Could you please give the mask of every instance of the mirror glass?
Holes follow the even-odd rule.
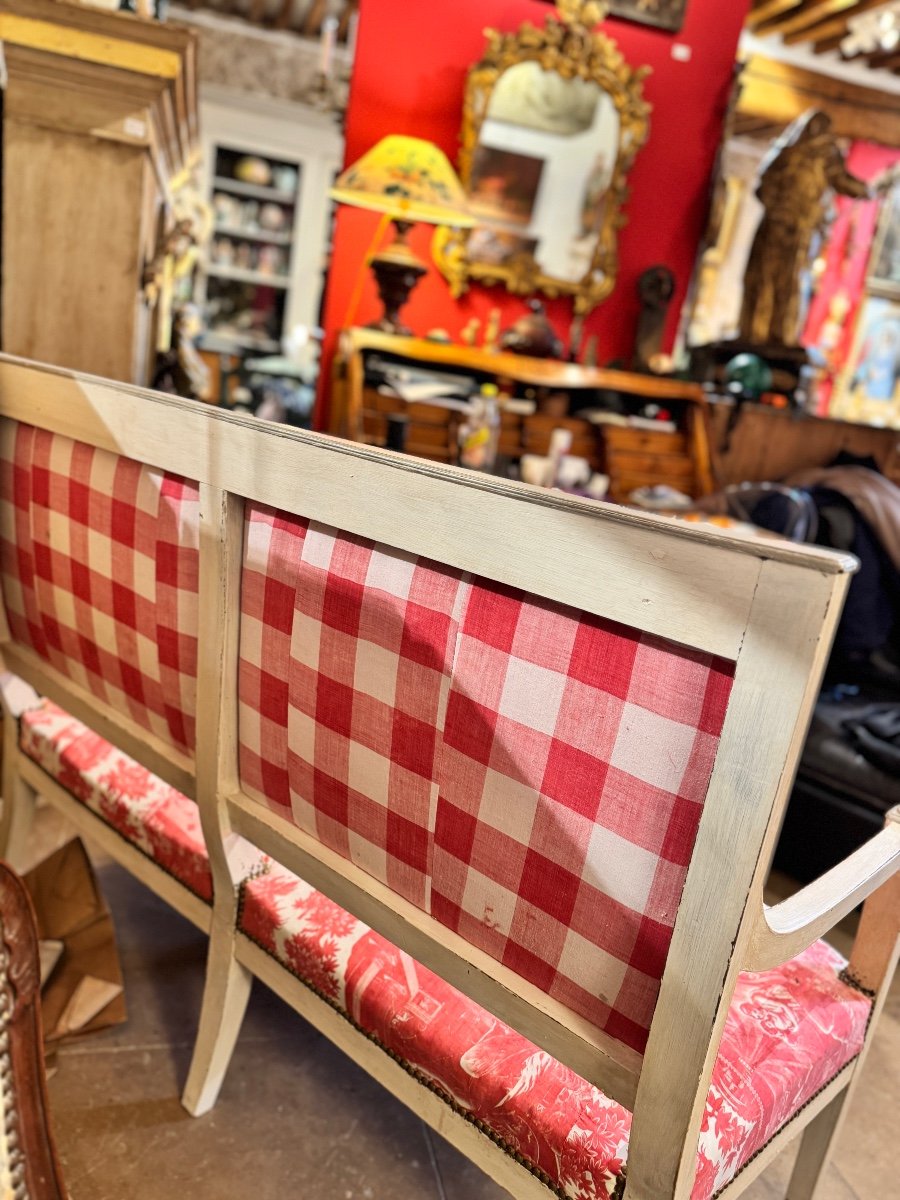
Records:
[[[501,266],[523,255],[532,256],[544,276],[575,284],[590,273],[606,214],[607,201],[619,151],[620,122],[614,101],[595,81],[564,77],[530,60],[511,66],[499,78],[491,94],[473,156],[468,186],[471,210],[480,221],[469,237],[468,256],[473,263]]]

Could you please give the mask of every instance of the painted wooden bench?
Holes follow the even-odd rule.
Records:
[[[0,362],[0,575],[4,605],[5,720],[1,840],[14,856],[37,793],[56,804],[130,870],[211,935],[206,990],[184,1104],[197,1115],[215,1103],[254,976],[263,980],[516,1197],[655,1200],[737,1195],[785,1144],[803,1135],[789,1198],[810,1200],[862,1065],[896,960],[900,927],[900,813],[866,846],[824,878],[775,908],[763,904],[763,887],[802,739],[854,561],[785,544],[752,542],[275,426],[136,389],[6,359]],[[818,938],[871,893],[850,965]]]

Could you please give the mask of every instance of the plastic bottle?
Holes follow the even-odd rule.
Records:
[[[500,429],[500,417],[497,385],[486,383],[481,386],[480,394],[471,401],[469,414],[459,430],[460,453],[459,460],[461,465],[470,469],[489,471],[493,469],[496,460]]]

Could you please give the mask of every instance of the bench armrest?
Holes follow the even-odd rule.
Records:
[[[887,814],[886,827],[846,859],[793,896],[776,906],[765,906],[751,942],[745,970],[764,971],[790,960],[827,932],[867,897],[900,869],[900,805]]]

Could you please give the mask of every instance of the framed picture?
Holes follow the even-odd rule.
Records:
[[[878,295],[900,298],[900,184],[893,187],[884,200],[873,245],[873,249],[866,286],[868,291]]]
[[[487,219],[527,226],[531,219],[545,164],[542,158],[479,143],[473,158],[469,191],[469,203],[472,213]]]
[[[610,0],[610,15],[623,19],[655,27],[668,32],[680,32],[684,23],[688,0]],[[544,0],[548,3],[555,3],[557,0]]]
[[[839,378],[830,410],[830,416],[882,426],[900,427],[900,300],[870,295],[862,304],[857,321],[852,349],[845,369]]]
[[[612,0],[610,7],[611,15],[625,19],[656,27],[669,32],[679,32],[683,27],[688,0]]]

